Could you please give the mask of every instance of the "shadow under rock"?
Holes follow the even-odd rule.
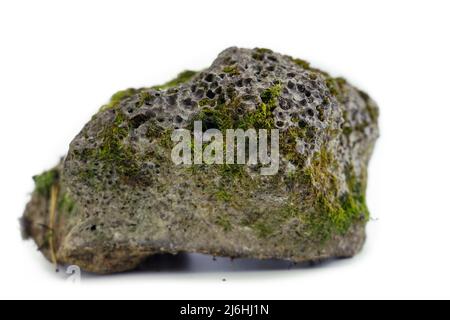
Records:
[[[130,272],[137,272],[141,273],[146,272],[181,273],[201,273],[224,272],[257,272],[278,271],[298,269],[307,269],[321,267],[325,266],[338,259],[329,259],[320,261],[303,263],[296,263],[280,260],[237,259],[233,259],[221,257],[213,257],[209,255],[181,253],[176,255],[163,254],[150,257],[135,270]]]

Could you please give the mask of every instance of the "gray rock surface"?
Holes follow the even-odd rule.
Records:
[[[378,107],[370,97],[341,78],[334,78],[301,60],[262,49],[229,48],[220,54],[211,67],[200,72],[184,72],[176,79],[164,85],[150,88],[130,89],[117,93],[92,119],[72,142],[67,156],[56,168],[35,178],[36,189],[22,219],[24,235],[33,238],[45,256],[63,264],[76,264],[88,272],[111,273],[133,269],[151,255],[162,253],[194,252],[238,258],[281,259],[299,262],[353,256],[362,248],[365,238],[365,226],[369,216],[365,201],[368,165],[378,134]],[[233,128],[280,129],[280,172],[273,176],[261,176],[258,166],[234,165],[208,165],[176,166],[171,160],[171,133],[176,128],[191,128],[194,120],[202,120],[205,128],[229,129]],[[57,204],[52,213],[51,202]]]

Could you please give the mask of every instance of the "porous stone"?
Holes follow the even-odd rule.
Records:
[[[36,188],[22,218],[24,236],[33,238],[45,256],[62,264],[74,264],[89,272],[110,273],[133,269],[152,254],[190,252],[237,258],[278,259],[300,262],[339,257],[350,257],[361,251],[365,238],[365,226],[369,216],[365,200],[368,164],[378,135],[378,107],[370,97],[341,78],[334,78],[304,61],[263,49],[242,49],[233,47],[222,52],[210,67],[200,72],[187,71],[165,85],[148,88],[130,89],[115,94],[107,105],[103,106],[72,142],[67,156],[57,167],[35,178]],[[171,159],[171,134],[175,128],[192,128],[194,120],[203,120],[204,129],[216,128],[222,130],[234,128],[280,129],[280,171],[274,176],[261,176],[258,166],[236,165],[175,165]],[[52,213],[51,202],[58,204]]]

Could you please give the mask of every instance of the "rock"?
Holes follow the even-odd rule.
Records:
[[[110,273],[133,269],[152,254],[190,252],[237,258],[278,259],[300,262],[352,256],[361,251],[365,238],[365,226],[369,216],[365,200],[368,164],[378,135],[378,107],[370,97],[341,78],[333,78],[326,73],[310,66],[307,62],[264,49],[229,48],[220,54],[211,67],[201,72],[185,71],[176,79],[164,85],[150,88],[130,89],[117,93],[92,119],[72,142],[67,156],[56,168],[36,178],[36,189],[22,219],[24,236],[33,238],[45,256],[62,264],[74,264],[89,272]],[[280,149],[279,172],[274,175],[260,175],[260,165],[215,164],[175,165],[171,158],[173,129],[192,128],[195,120],[202,121],[204,130],[214,128],[224,131],[233,128],[279,129]]]

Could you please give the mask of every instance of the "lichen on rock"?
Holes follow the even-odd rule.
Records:
[[[149,256],[160,253],[196,252],[220,256],[266,259],[283,259],[298,262],[353,256],[362,248],[365,238],[365,227],[369,214],[365,199],[368,165],[378,134],[378,107],[370,97],[341,78],[334,78],[304,61],[263,49],[250,49],[229,48],[220,54],[210,67],[200,72],[186,71],[165,85],[120,91],[92,119],[72,142],[65,160],[54,169],[36,178],[36,189],[22,219],[24,234],[34,239],[46,257],[51,258],[48,241],[52,241],[58,263],[75,264],[88,271],[100,273],[110,273],[133,269]],[[171,160],[171,133],[177,128],[191,128],[195,120],[201,120],[205,129],[278,129],[280,133],[280,169],[278,175],[260,176],[258,166],[236,165],[206,165],[176,166]],[[53,230],[49,230],[49,210],[52,186],[57,186],[58,207]]]

